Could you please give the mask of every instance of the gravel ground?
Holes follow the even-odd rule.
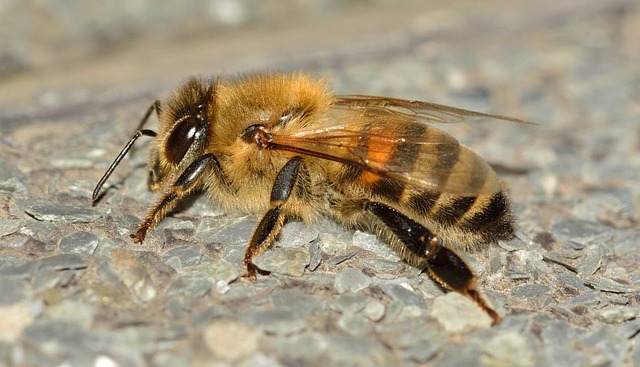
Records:
[[[250,65],[292,70],[300,68],[327,79],[338,92],[377,94],[418,99],[522,117],[539,123],[535,127],[498,122],[453,125],[448,130],[495,166],[509,187],[518,220],[517,238],[465,256],[478,274],[480,288],[505,318],[494,328],[472,302],[454,293],[446,293],[418,269],[410,267],[372,234],[346,231],[329,221],[311,226],[298,222],[288,222],[275,246],[255,260],[259,268],[271,271],[253,283],[241,278],[243,249],[259,217],[225,213],[199,197],[190,200],[149,234],[143,245],[134,245],[128,236],[157,196],[146,189],[146,148],[142,143],[113,175],[101,200],[92,207],[90,197],[95,184],[130,135],[152,99],[168,95],[177,76],[172,74],[134,86],[47,89],[25,103],[0,103],[0,364],[23,366],[168,366],[191,365],[242,366],[597,366],[640,365],[640,271],[640,184],[640,4],[630,0],[526,8],[523,4],[495,18],[490,9],[473,15],[453,9],[443,23],[431,22],[438,16],[427,13],[398,28],[403,31],[368,41],[306,53],[293,58],[267,57]]]

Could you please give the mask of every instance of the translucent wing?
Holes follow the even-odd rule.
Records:
[[[481,158],[444,131],[417,120],[415,116],[389,109],[388,106],[356,107],[351,103],[337,105],[325,121],[300,130],[286,133],[275,133],[271,136],[270,145],[271,149],[280,149],[339,162],[355,167],[366,173],[362,178],[372,183],[376,177],[384,177],[428,190],[471,196],[483,194],[492,194],[500,190],[500,185],[493,169]],[[394,106],[419,104],[424,108],[411,110],[420,112],[421,116],[427,116],[423,102],[415,102],[378,98],[374,101],[392,101]],[[453,109],[434,116],[461,116]],[[365,99],[365,103],[373,103],[374,99]]]
[[[533,124],[525,120],[510,117],[467,110],[449,106],[427,102],[406,100],[394,98],[363,95],[343,95],[341,96],[336,96],[335,108],[365,111],[377,112],[385,111],[401,118],[411,118],[425,121],[431,123],[444,123],[461,122],[467,117],[495,119],[508,121],[525,124]]]

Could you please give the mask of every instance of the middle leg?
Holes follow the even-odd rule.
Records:
[[[256,228],[244,254],[244,265],[247,271],[246,276],[251,279],[255,279],[257,270],[255,266],[252,262],[253,257],[263,252],[273,241],[284,223],[285,217],[285,208],[298,179],[300,167],[302,164],[302,158],[297,156],[290,159],[279,172],[273,186],[270,199],[270,207]]]

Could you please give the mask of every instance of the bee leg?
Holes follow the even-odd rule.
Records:
[[[384,204],[370,201],[364,201],[364,210],[372,213],[388,226],[409,251],[427,261],[429,275],[438,283],[446,289],[458,292],[470,298],[484,310],[493,320],[494,324],[500,321],[499,315],[487,305],[475,287],[476,283],[476,277],[463,260],[453,251],[441,245],[439,238],[427,228],[394,209]]]
[[[135,243],[141,243],[144,239],[148,231],[159,222],[166,217],[167,213],[174,209],[180,199],[187,195],[191,192],[198,182],[206,168],[213,162],[215,167],[219,167],[219,163],[213,154],[205,154],[193,162],[186,168],[167,192],[165,192],[155,205],[149,209],[143,221],[139,225],[136,233],[131,235]]]
[[[257,270],[255,266],[252,262],[252,258],[256,255],[261,253],[271,244],[283,225],[285,218],[284,207],[288,200],[297,181],[299,170],[302,163],[302,158],[297,156],[289,160],[280,171],[277,176],[272,189],[270,200],[270,208],[259,223],[246,249],[243,262],[247,272],[245,276],[251,279],[255,279]]]

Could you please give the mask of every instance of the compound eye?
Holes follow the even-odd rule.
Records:
[[[189,149],[202,132],[202,125],[199,119],[193,116],[187,116],[179,121],[174,128],[166,142],[165,151],[167,160],[171,163],[175,165],[179,164]]]

